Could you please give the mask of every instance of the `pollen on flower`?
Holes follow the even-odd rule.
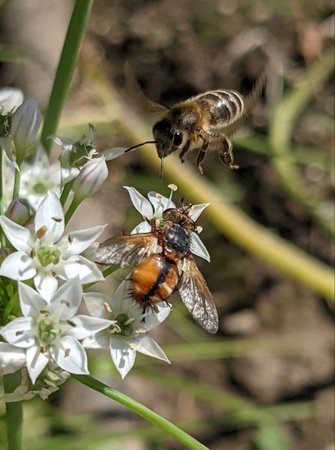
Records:
[[[134,330],[133,328],[132,321],[128,316],[127,314],[121,313],[114,319],[118,322],[117,323],[113,325],[113,329],[114,333],[119,334],[125,337],[128,337],[132,335]]]
[[[114,333],[117,334],[121,334],[122,330],[119,324],[116,323],[114,324],[110,327],[110,329],[113,335]]]
[[[70,307],[70,304],[68,300],[64,299],[63,299],[59,302],[62,304],[68,307]]]
[[[145,334],[146,332],[146,330],[142,328],[138,328],[136,331],[137,334]]]
[[[52,216],[51,219],[58,223],[62,222],[63,219],[60,217],[58,217]]]
[[[17,336],[23,335],[25,333],[22,331],[18,331],[14,334]]]
[[[168,187],[171,191],[176,192],[178,189],[178,187],[174,184],[169,184]]]
[[[106,312],[111,313],[112,313],[112,308],[110,306],[107,302],[104,302],[103,307]]]
[[[64,354],[65,357],[69,357],[71,349],[70,351],[69,347],[68,349],[65,349]]]
[[[76,325],[73,321],[69,320],[67,320],[66,323],[72,327],[76,327]]]
[[[36,232],[36,236],[39,240],[40,239],[45,235],[47,231],[47,227],[45,226],[43,226],[37,230]]]

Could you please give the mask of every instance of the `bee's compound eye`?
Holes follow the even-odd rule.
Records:
[[[176,131],[173,136],[173,145],[177,147],[181,144],[183,139],[183,136],[182,132],[178,131]]]

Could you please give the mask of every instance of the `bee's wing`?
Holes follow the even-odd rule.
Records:
[[[157,236],[152,233],[137,233],[139,234],[124,235],[110,238],[102,243],[98,248],[96,254],[96,263],[119,265],[122,267],[133,267],[143,260],[145,257],[155,253],[159,253],[162,249],[159,245]]]
[[[134,74],[130,64],[126,62],[124,67],[124,71],[126,82],[126,90],[129,94],[130,100],[140,112],[149,115],[153,115],[157,117],[161,117],[166,114],[169,109],[162,105],[153,101],[146,96],[139,84]]]
[[[213,298],[204,278],[197,267],[195,262],[191,256],[184,259],[181,278],[178,289],[181,299],[195,320],[207,331],[213,334],[217,332],[218,328],[218,316],[215,304],[214,303]]]

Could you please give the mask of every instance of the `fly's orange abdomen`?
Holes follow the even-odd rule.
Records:
[[[135,300],[144,306],[151,305],[168,299],[178,284],[179,278],[177,267],[173,261],[170,261],[162,255],[154,254],[145,259],[134,268],[131,276],[132,288],[132,294]]]

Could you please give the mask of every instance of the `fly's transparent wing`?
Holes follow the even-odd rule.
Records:
[[[218,329],[218,316],[216,307],[214,303],[213,298],[204,278],[197,267],[195,261],[190,256],[184,260],[181,278],[178,289],[181,299],[193,317],[200,325],[203,328],[210,333],[215,334]]]
[[[139,234],[124,235],[110,238],[101,244],[98,248],[96,254],[96,262],[101,264],[114,265],[119,265],[122,267],[133,267],[142,261],[145,257],[155,253],[159,253],[162,249],[159,245],[157,236],[153,233],[137,233]]]

